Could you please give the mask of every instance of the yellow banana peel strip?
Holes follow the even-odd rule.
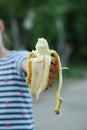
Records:
[[[56,104],[55,113],[58,114],[60,113],[61,109],[61,105],[63,100],[60,96],[61,89],[62,85],[62,69],[61,65],[60,58],[57,52],[53,50],[50,50],[48,44],[47,40],[43,38],[39,38],[36,45],[36,50],[33,50],[33,51],[29,53],[28,58],[28,71],[26,81],[29,86],[30,86],[30,90],[31,94],[35,94],[37,99],[39,98],[40,93],[42,93],[46,88],[48,84],[49,79],[49,75],[51,62],[51,56],[53,56],[57,59],[58,63],[57,61],[58,77],[59,80],[58,85],[58,89],[56,95]]]

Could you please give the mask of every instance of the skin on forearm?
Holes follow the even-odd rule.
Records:
[[[26,73],[28,72],[28,60],[27,59],[25,60],[21,63],[22,70]]]

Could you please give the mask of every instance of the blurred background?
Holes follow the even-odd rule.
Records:
[[[37,130],[46,130],[50,129],[61,130],[69,130],[67,129],[76,130],[87,130],[87,100],[86,102],[87,96],[87,0],[43,0],[45,1],[39,0],[0,0],[0,19],[3,19],[5,23],[6,29],[6,33],[8,37],[10,42],[6,43],[7,48],[20,50],[21,49],[25,49],[30,50],[34,49],[38,38],[43,37],[48,41],[50,48],[55,50],[59,53],[61,60],[62,66],[65,66],[69,68],[69,70],[63,70],[63,74],[64,80],[62,91],[62,97],[64,98],[64,102],[62,106],[62,109],[61,116],[56,116],[53,109],[54,109],[55,104],[56,100],[55,95],[57,88],[57,81],[53,86],[55,87],[50,88],[49,93],[48,90],[43,94],[41,96],[38,102],[34,99],[34,111],[35,119]]]

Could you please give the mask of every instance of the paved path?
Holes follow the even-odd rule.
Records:
[[[65,80],[63,84],[64,84],[62,90],[61,96],[64,100],[63,105],[62,103],[62,108],[61,115],[56,115],[54,112],[54,110],[56,102],[55,95],[57,88],[55,86],[46,91],[42,94],[40,96],[39,101],[36,101],[34,96],[34,109],[35,121],[37,130],[87,130],[87,79],[75,80],[77,79],[71,79],[69,80]]]

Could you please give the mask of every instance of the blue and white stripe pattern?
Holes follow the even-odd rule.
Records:
[[[5,57],[0,59],[0,130],[35,130],[34,119],[33,114],[32,103],[32,99],[30,94],[29,93],[29,87],[26,85],[25,80],[25,75],[23,71],[21,69],[21,64],[24,59],[26,59],[29,53],[28,51],[12,51]]]

